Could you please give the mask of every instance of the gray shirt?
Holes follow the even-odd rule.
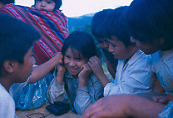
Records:
[[[60,83],[56,82],[56,79],[53,79],[49,87],[48,92],[48,98],[51,104],[52,103],[55,101],[63,101],[65,97],[66,93],[67,94],[70,102],[72,106],[76,111],[78,114],[82,114],[85,109],[90,105],[103,96],[103,87],[100,81],[93,75],[92,74],[89,78],[88,76],[87,86],[80,88],[78,88],[78,78],[73,78],[72,75],[67,72],[66,73],[64,78],[64,82]]]

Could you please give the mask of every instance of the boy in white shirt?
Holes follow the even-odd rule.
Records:
[[[61,54],[57,54],[54,58],[45,64],[44,64],[33,69],[33,64],[35,64],[35,60],[33,56],[33,43],[34,41],[39,39],[40,37],[39,33],[33,28],[27,24],[12,17],[4,14],[0,14],[0,49],[1,53],[0,58],[0,93],[0,116],[4,117],[5,118],[12,118],[17,117],[15,114],[15,104],[13,98],[13,94],[28,84],[32,84],[40,80],[48,70],[56,65],[53,64],[57,64],[62,62],[62,56]],[[46,68],[42,68],[46,66],[48,65],[50,66]],[[42,72],[39,72],[41,68]],[[30,76],[29,78],[27,77]]]
[[[124,24],[119,21],[120,18],[124,11],[128,7],[124,6],[126,7],[121,7],[114,9],[114,11],[109,14],[104,23],[105,29],[105,35],[108,37],[107,40],[109,44],[109,50],[114,56],[116,58],[119,60],[118,62],[116,74],[115,79],[113,83],[109,83],[109,82],[105,75],[104,75],[102,70],[99,70],[99,68],[95,68],[98,61],[98,57],[94,57],[90,59],[90,63],[94,65],[92,68],[94,73],[95,73],[102,83],[104,87],[104,96],[107,96],[117,94],[136,94],[141,93],[152,92],[153,84],[155,79],[155,75],[151,70],[152,65],[152,61],[151,56],[147,55],[146,55],[140,50],[138,48],[135,44],[130,42],[130,36],[128,33],[128,31],[124,25]]]
[[[133,1],[127,10],[125,14],[130,33],[133,37],[131,41],[135,42],[137,46],[147,54],[152,54],[153,62],[153,69],[156,73],[160,82],[164,89],[168,94],[173,93],[173,81],[173,40],[173,1],[171,0],[133,0]],[[140,97],[131,95],[115,95],[107,97],[101,99],[89,107],[83,114],[83,118],[93,117],[97,118],[102,117],[130,117],[159,118],[173,118],[173,95],[168,95],[164,97],[162,96],[154,100],[154,101]]]

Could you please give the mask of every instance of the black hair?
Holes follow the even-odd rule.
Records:
[[[14,3],[15,0],[0,0],[1,3],[6,4]]]
[[[91,26],[91,31],[94,37],[98,39],[101,38],[106,38],[104,34],[105,30],[106,29],[102,26],[104,21],[108,15],[110,13],[114,10],[112,9],[103,9],[103,10],[96,13],[94,15],[92,19]]]
[[[0,54],[0,65],[1,67],[5,60],[16,61],[22,64],[24,63],[24,58],[25,54],[26,54],[33,44],[34,41],[40,38],[40,35],[34,28],[27,24],[11,16],[4,14],[0,14]]]
[[[118,39],[119,40],[123,42],[126,47],[128,47],[130,45],[134,45],[134,44],[130,42],[130,36],[127,28],[125,24],[124,23],[124,19],[123,15],[124,11],[129,7],[127,6],[120,6],[122,7],[115,8],[107,17],[104,23],[104,27],[106,32],[105,31],[105,35],[111,39],[110,37],[112,36],[116,36]]]
[[[167,40],[172,41],[173,39],[173,1],[171,0],[134,0],[130,5],[128,9],[127,9],[125,13],[127,25],[129,29],[130,34],[137,40],[139,40],[143,42],[151,42],[151,43],[155,40],[159,39],[160,38],[164,38]]]
[[[89,59],[91,57],[96,55],[96,46],[93,38],[88,32],[81,30],[77,30],[79,31],[75,31],[70,34],[66,39],[64,43],[61,51],[64,56],[66,51],[69,47],[72,49],[73,53],[73,55],[80,57],[81,57],[80,54],[84,57],[82,58]],[[76,50],[80,53],[77,55],[75,55],[74,49],[75,51]]]
[[[54,10],[59,10],[62,5],[62,0],[51,0],[55,2],[55,6]],[[34,6],[38,0],[33,0],[35,1]]]

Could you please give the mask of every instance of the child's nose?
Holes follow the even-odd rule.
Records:
[[[113,48],[111,44],[109,44],[108,47],[108,51],[111,52],[113,51]]]
[[[69,63],[69,66],[75,66],[75,63],[72,59]]]
[[[45,0],[44,2],[43,0],[41,3],[41,6],[45,6],[46,4]]]

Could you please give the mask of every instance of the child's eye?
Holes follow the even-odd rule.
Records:
[[[50,4],[53,2],[49,1],[46,3]]]
[[[112,47],[116,47],[116,45],[112,44],[111,43]]]
[[[104,41],[97,41],[100,43],[104,43]]]
[[[49,4],[50,4],[54,1],[46,1],[48,5]]]
[[[66,58],[70,58],[70,56],[66,55],[65,56]]]
[[[77,61],[81,61],[81,58],[76,58]]]

